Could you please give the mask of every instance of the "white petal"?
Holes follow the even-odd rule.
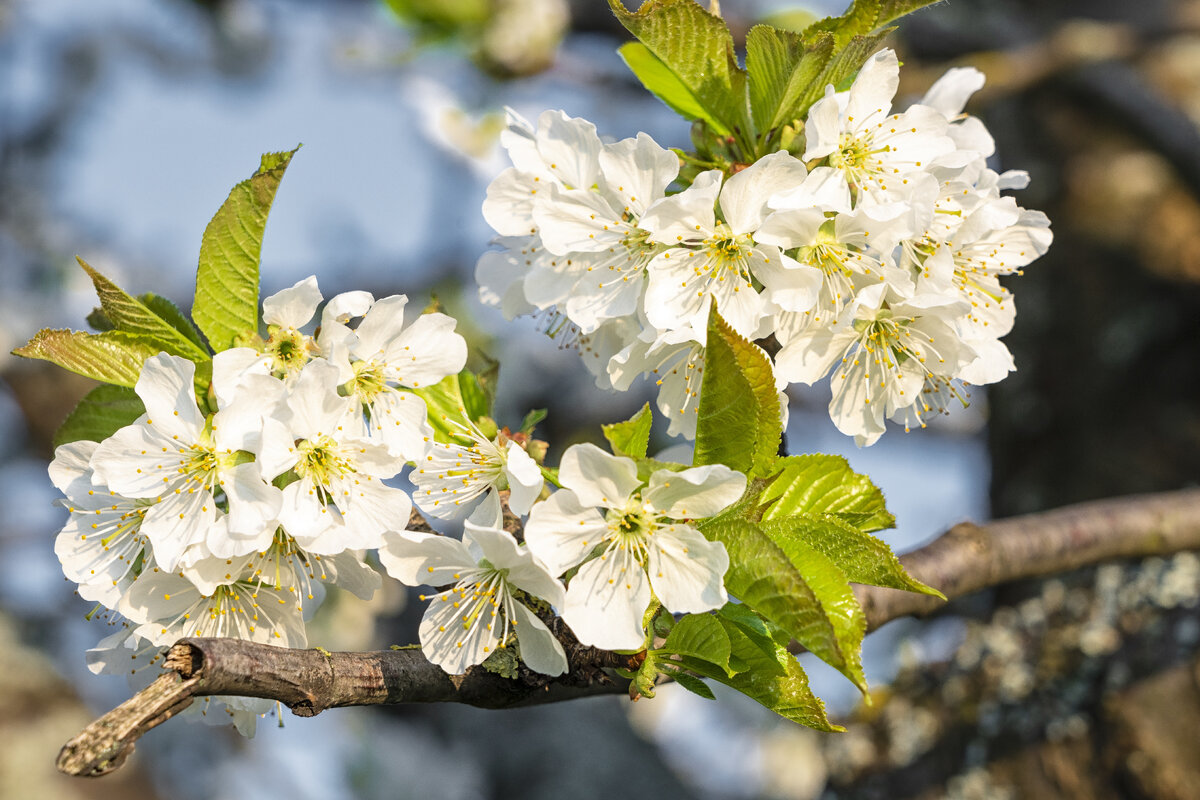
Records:
[[[535,204],[533,214],[542,242],[550,253],[563,256],[577,252],[597,252],[620,246],[627,227],[622,220],[620,211],[613,208],[605,198],[590,189],[563,190],[552,187],[547,200]]]
[[[227,349],[213,356],[213,369],[212,385],[217,398],[219,407],[223,408],[234,401],[234,396],[247,376],[254,375],[270,377],[272,368],[272,357],[249,347]]]
[[[258,538],[266,531],[274,531],[278,515],[283,502],[281,490],[265,481],[256,462],[246,462],[221,472],[221,486],[225,492],[229,503],[228,523],[230,532],[237,536]]]
[[[807,175],[807,170],[802,162],[784,150],[765,156],[729,178],[720,192],[720,207],[734,235],[756,231],[766,214],[768,202],[773,196],[796,188],[801,185]]]
[[[370,405],[369,431],[371,438],[380,440],[393,455],[405,461],[419,460],[425,453],[432,435],[432,430],[427,421],[427,408],[423,399],[413,393],[389,388],[380,393]],[[391,472],[399,472],[399,467]]]
[[[147,423],[168,436],[174,436],[187,443],[195,442],[203,430],[205,419],[197,407],[194,392],[195,364],[189,360],[162,353],[147,360],[134,389],[145,405],[147,413]]]
[[[325,572],[322,577],[327,582],[352,593],[362,600],[370,600],[381,586],[382,580],[378,572],[363,561],[360,554],[350,550],[322,558],[321,565]]]
[[[638,650],[646,639],[642,621],[651,598],[651,590],[644,571],[628,550],[613,549],[606,554],[584,564],[572,579],[561,614],[581,643],[609,650]]]
[[[945,116],[952,119],[962,113],[969,98],[983,86],[986,80],[983,73],[972,67],[964,67],[949,69],[942,77],[938,79],[921,100],[921,104],[935,108]]]
[[[568,188],[591,188],[599,179],[599,156],[601,144],[594,124],[581,118],[571,118],[561,111],[547,110],[539,116],[536,138],[538,152],[545,166]]]
[[[383,544],[378,551],[380,562],[390,576],[409,586],[433,585],[442,586],[454,582],[455,575],[465,569],[476,567],[465,543],[449,537],[410,531],[384,533]]]
[[[141,531],[150,541],[156,561],[166,570],[174,570],[184,552],[189,546],[204,541],[216,521],[216,504],[208,491],[198,490],[193,493],[184,492],[167,494],[147,511],[143,519]]]
[[[640,216],[650,203],[662,197],[668,185],[676,178],[679,168],[679,158],[674,152],[661,148],[647,133],[638,133],[637,137],[605,145],[599,157],[601,169],[605,178],[606,189],[621,200],[622,208],[626,208],[636,216]]]
[[[526,451],[514,442],[509,441],[506,453],[506,476],[510,487],[509,507],[515,515],[522,516],[527,514],[542,490],[545,481],[536,462],[528,455]]]
[[[54,458],[48,469],[49,475],[54,486],[70,498],[74,491],[70,487],[80,481],[84,482],[82,487],[85,492],[90,488],[92,471],[89,462],[97,446],[96,442],[84,440],[62,445],[56,448]]]
[[[531,510],[525,529],[526,543],[535,556],[546,565],[553,575],[559,575],[582,561],[608,532],[607,524],[595,508],[582,506],[574,493],[567,488],[553,493],[549,499],[535,504]]]
[[[729,600],[723,584],[723,577],[729,565],[729,557],[722,543],[709,541],[695,529],[685,525],[674,525],[658,529],[652,537],[648,551],[648,567],[654,592],[668,610],[674,613],[697,613],[721,607]]]
[[[515,602],[513,619],[516,629],[521,658],[529,669],[542,674],[553,676],[564,674],[568,668],[567,660],[561,644],[541,620],[529,609],[520,602]]]
[[[615,456],[605,452],[593,444],[587,443],[570,446],[564,453],[560,463],[559,478],[562,486],[573,491],[580,502],[585,506],[601,506],[609,508],[620,508],[626,503],[632,494],[642,483],[637,475],[637,465],[632,459]]]
[[[466,343],[462,336],[454,331],[457,322],[451,317],[440,313],[421,314],[407,329],[388,344],[385,351],[389,374],[405,386],[414,387],[430,386],[463,369],[467,354]]]
[[[263,318],[266,323],[284,328],[299,329],[311,320],[322,298],[315,276],[311,276],[263,300]]]
[[[651,240],[673,246],[681,241],[700,241],[707,237],[715,228],[715,204],[720,191],[723,174],[720,170],[709,170],[696,176],[691,186],[678,194],[658,200],[649,207],[638,225],[651,233]]]
[[[319,499],[310,479],[305,478],[287,485],[282,491],[282,500],[279,517],[287,532],[307,548],[309,543],[325,531],[336,522],[337,518]]]
[[[419,635],[423,653],[427,659],[450,674],[456,675],[464,673],[470,666],[481,663],[499,646],[500,640],[496,632],[488,630],[487,623],[491,618],[485,618],[486,611],[464,625],[462,617],[467,608],[461,607],[456,595],[446,593],[433,598],[420,624]],[[470,602],[464,599],[464,605]]]
[[[659,470],[652,474],[648,490],[643,493],[646,506],[675,519],[695,519],[713,516],[739,499],[746,488],[746,476],[723,465],[716,464],[692,468],[678,472]]]
[[[349,291],[334,296],[326,305],[322,312],[322,328],[333,322],[344,324],[354,318],[360,317],[367,313],[374,302],[374,296],[368,291]]]
[[[513,585],[556,606],[561,606],[564,600],[562,584],[534,560],[534,555],[529,549],[520,547],[513,537],[502,529],[481,527],[467,521],[465,526],[464,541],[474,542],[479,548],[483,555],[494,567],[508,571],[507,580]]]
[[[368,358],[387,347],[402,332],[404,325],[404,310],[407,304],[407,297],[403,295],[394,295],[380,299],[371,307],[356,330],[360,344],[356,351],[356,355]]]

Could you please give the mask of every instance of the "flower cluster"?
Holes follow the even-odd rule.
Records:
[[[89,656],[96,670],[151,663],[159,649],[187,636],[226,636],[291,647],[306,646],[304,615],[321,599],[324,585],[337,585],[367,600],[380,584],[379,574],[364,561],[365,551],[381,546],[385,532],[406,527],[413,504],[407,492],[386,484],[409,462],[423,458],[433,437],[422,398],[407,389],[434,383],[463,368],[467,348],[452,319],[436,312],[403,325],[404,296],[375,300],[363,291],[339,295],[326,303],[316,336],[305,332],[323,298],[313,277],[266,299],[262,308],[269,338],[215,355],[210,385],[197,401],[195,363],[163,353],[146,361],[135,388],[146,414],[101,442],[80,441],[59,447],[49,472],[71,514],[55,545],[67,577],[79,584],[79,594],[109,610],[108,620],[121,628]],[[239,703],[238,711],[262,711],[252,703]],[[116,652],[128,652],[133,658],[122,662]]]
[[[330,584],[370,599],[381,577],[364,559],[374,549],[388,574],[410,586],[435,586],[419,634],[427,658],[455,675],[512,645],[530,670],[559,676],[569,668],[562,646],[547,624],[556,608],[581,642],[598,647],[637,650],[646,641],[644,618],[653,596],[671,612],[711,611],[727,602],[722,580],[729,561],[723,545],[706,541],[690,522],[716,513],[743,494],[746,477],[723,466],[658,471],[642,482],[636,463],[582,444],[567,449],[555,480],[564,488],[549,492],[540,462],[546,447],[483,418],[444,419],[453,433],[437,439],[418,390],[460,372],[467,348],[451,317],[427,312],[405,326],[403,295],[376,300],[366,293],[341,294],[326,303],[316,332],[306,333],[323,297],[312,277],[264,301],[268,337],[215,355],[208,386],[199,381],[195,362],[163,353],[147,359],[135,387],[146,413],[100,442],[78,441],[59,447],[49,472],[71,516],[55,542],[65,573],[118,629],[88,654],[95,671],[138,671],[159,661],[161,649],[187,636],[232,637],[289,647],[307,646],[305,620]],[[408,529],[414,503],[429,518],[465,521],[463,539]],[[270,703],[233,697],[224,703],[239,727],[248,728]],[[526,544],[505,528],[507,518],[528,516]],[[414,494],[388,484],[408,466]]]
[[[680,157],[644,135],[604,144],[591,123],[552,110],[541,114],[536,128],[511,111],[502,140],[514,165],[492,181],[483,210],[501,249],[483,254],[476,270],[483,302],[500,307],[507,316],[534,315],[549,335],[578,349],[602,388],[626,389],[639,374],[654,376],[660,387],[658,405],[671,422],[670,433],[694,436],[707,316],[713,301],[733,329],[749,339],[774,341],[777,386],[831,379],[830,415],[839,429],[865,446],[879,439],[888,418],[910,429],[966,397],[966,385],[996,382],[1015,367],[1001,337],[1010,330],[1015,314],[1012,296],[1000,283],[1046,251],[1052,236],[1045,215],[1021,208],[1003,190],[1024,188],[1029,177],[1020,171],[998,174],[986,166],[995,146],[983,123],[962,110],[984,79],[974,68],[950,70],[916,106],[893,112],[899,67],[895,52],[886,49],[869,59],[847,91],[830,88],[809,110],[800,143],[753,162],[700,172],[678,193],[669,189],[680,182]]]

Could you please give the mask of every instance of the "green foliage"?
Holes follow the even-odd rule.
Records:
[[[26,345],[13,351],[15,355],[49,361],[75,373],[107,383],[130,387],[135,385],[145,360],[161,352],[157,341],[144,339],[122,331],[108,331],[96,334],[66,330],[42,329]]]
[[[857,72],[892,29],[883,27],[893,20],[937,0],[856,0],[845,14],[812,23],[801,33],[767,24],[756,25],[747,35],[746,69],[740,67],[727,24],[692,0],[646,0],[636,12],[629,12],[619,0],[608,0],[615,15],[640,42],[623,45],[619,53],[646,88],[686,119],[703,121],[711,133],[734,139],[734,159],[749,163],[784,146],[790,149],[798,123],[830,84],[837,86]]]
[[[730,638],[732,656],[740,660],[746,668],[731,678],[723,678],[716,675],[710,676],[753,699],[783,717],[808,727],[823,731],[845,730],[829,721],[822,702],[811,690],[807,676],[800,664],[782,645],[776,645],[773,654],[768,655],[745,632],[740,626],[729,624],[725,627]],[[775,671],[783,665],[782,675]]]
[[[101,441],[110,436],[122,427],[135,421],[145,410],[142,402],[132,389],[122,386],[102,385],[95,388],[84,397],[55,433],[53,440],[54,447],[80,440]]]
[[[710,688],[701,680],[692,675],[685,672],[676,672],[671,674],[676,683],[687,690],[706,699],[715,700],[715,696]]]
[[[779,462],[782,468],[759,497],[760,504],[769,506],[762,514],[763,520],[777,520],[800,514],[835,514],[864,532],[894,527],[895,519],[886,509],[883,494],[867,477],[853,472],[844,457],[822,454],[783,457]]]
[[[811,103],[809,98],[814,90],[824,91],[818,80],[832,55],[835,43],[834,36],[821,34],[806,38],[797,33],[757,24],[748,32],[746,66],[750,79],[750,95],[754,121],[759,131],[770,133],[784,125],[802,117]]]
[[[115,330],[126,333],[149,346],[156,347],[155,352],[162,351],[195,361],[208,359],[209,355],[204,346],[181,331],[177,325],[186,322],[180,312],[167,301],[149,294],[158,310],[153,309],[140,299],[132,297],[107,278],[94,269],[81,258],[76,258],[79,264],[92,280],[101,304],[103,316]],[[164,318],[163,314],[168,315],[171,319]],[[166,310],[164,303],[171,308]]]
[[[523,419],[519,431],[527,435],[532,435],[537,425],[547,417],[548,413],[546,409],[533,409],[527,413]]]
[[[451,375],[434,385],[410,390],[424,400],[427,406],[428,420],[433,428],[436,440],[445,443],[456,441],[455,437],[461,436],[468,423],[474,423],[491,414],[488,396],[482,389],[478,377],[469,370],[464,370],[456,375]]]
[[[384,0],[384,4],[400,19],[446,35],[451,34],[463,28],[469,28],[483,25],[490,15],[492,3],[487,0]]]
[[[666,653],[693,658],[714,666],[728,674],[732,674],[730,666],[731,646],[729,637],[721,623],[711,614],[689,614],[677,621],[668,635],[662,649]]]
[[[722,136],[729,136],[729,130],[707,109],[689,86],[666,64],[645,45],[638,42],[629,42],[619,48],[618,53],[645,88],[665,103],[673,111],[688,120],[702,120]]]
[[[648,402],[639,411],[626,421],[603,425],[603,433],[615,455],[641,460],[647,456],[652,420],[652,413]]]
[[[144,293],[137,298],[142,303],[151,311],[196,345],[200,352],[204,354],[204,358],[210,358],[210,352],[201,335],[189,317],[180,310],[172,301],[152,293]]]
[[[739,66],[729,29],[721,19],[711,14],[692,0],[646,0],[636,12],[629,12],[619,0],[609,0],[610,6],[618,19],[674,77],[673,81],[667,79],[663,70],[655,65],[645,71],[648,58],[635,56],[631,67],[649,90],[681,114],[687,109],[719,132],[749,144],[752,132],[747,96],[746,74]],[[641,66],[645,72],[638,72],[634,64]]]
[[[779,627],[802,645],[843,673],[865,693],[866,686],[861,667],[859,650],[865,630],[865,620],[845,577],[833,562],[812,548],[783,546],[761,527],[737,514],[728,512],[700,523],[700,529],[709,539],[723,543],[730,554],[730,567],[725,576],[725,584],[729,592]]]
[[[763,350],[735,332],[720,316],[714,308],[709,317],[697,428],[694,465],[721,463],[752,477],[769,475],[776,460],[782,431],[780,408],[770,361]]]
[[[264,154],[258,172],[235,186],[203,233],[192,315],[215,351],[230,349],[240,340],[258,333],[259,307],[259,268],[263,233],[277,188],[295,151]]]
[[[813,516],[801,514],[761,524],[783,549],[790,551],[800,545],[818,550],[839,567],[849,581],[932,595],[945,599],[941,592],[922,583],[909,575],[891,550],[885,543],[834,515]]]

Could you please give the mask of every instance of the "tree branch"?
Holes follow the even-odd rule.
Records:
[[[72,775],[97,776],[114,770],[124,762],[139,737],[188,706],[196,696],[235,695],[273,699],[285,704],[298,716],[312,716],[330,707],[423,702],[457,702],[484,708],[509,708],[627,691],[627,682],[614,678],[605,670],[630,666],[629,657],[577,645],[567,630],[559,626],[571,668],[566,675],[551,679],[523,669],[517,679],[508,679],[474,666],[464,676],[450,676],[426,660],[417,648],[343,654],[280,648],[231,639],[184,639],[171,648],[164,662],[165,673],[150,686],[93,723],[63,747],[57,762],[59,770]],[[1200,548],[1200,489],[1098,501],[981,525],[959,524],[934,542],[900,559],[912,575],[953,598],[1018,579],[1049,575],[1108,560],[1159,555]],[[871,629],[902,616],[927,614],[942,605],[937,598],[882,588],[855,587]]]

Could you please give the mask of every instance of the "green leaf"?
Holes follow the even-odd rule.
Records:
[[[828,33],[834,36],[837,49],[841,49],[856,35],[871,33],[888,21],[880,18],[880,0],[855,0],[845,14],[835,17],[829,17],[812,24],[804,33],[805,37],[815,36],[821,33]]]
[[[649,403],[647,403],[627,421],[603,425],[602,431],[615,455],[635,459],[641,459],[647,456],[651,428],[653,419]]]
[[[859,650],[866,622],[845,577],[830,560],[811,548],[798,547],[785,550],[764,529],[730,511],[702,522],[699,527],[707,538],[724,544],[730,556],[730,565],[725,577],[725,584],[730,593],[785,631],[802,645],[840,671],[865,692],[866,686],[861,667]]]
[[[731,633],[732,654],[745,662],[747,669],[722,682],[739,691],[785,718],[818,730],[830,732],[845,730],[829,721],[822,702],[811,690],[807,676],[800,664],[783,646],[777,646],[773,656],[766,655],[747,637]],[[784,675],[776,675],[770,667],[780,663],[786,663]]]
[[[528,412],[523,419],[519,430],[527,435],[532,435],[537,425],[547,417],[548,413],[546,409],[535,409]]]
[[[743,693],[783,717],[815,729],[829,732],[845,730],[828,720],[822,701],[813,694],[805,672],[797,660],[781,645],[775,645],[772,653],[766,653],[737,626],[725,626],[731,642],[731,660],[739,660],[744,669],[731,676],[723,673],[705,662],[688,661],[688,668]]]
[[[80,258],[76,260],[91,279],[101,303],[103,315],[115,330],[130,334],[144,341],[156,344],[160,350],[196,361],[209,359],[209,354],[204,347],[182,333],[170,322],[142,301],[131,296]],[[176,308],[175,316],[182,317]]]
[[[731,133],[726,126],[705,108],[686,83],[645,45],[639,42],[628,42],[617,49],[619,54],[645,88],[661,100],[673,111],[688,120],[702,119],[716,132],[726,137]]]
[[[629,12],[619,0],[609,0],[610,7],[620,22],[672,73],[685,91],[676,86],[668,86],[661,70],[654,73],[655,86],[648,85],[651,91],[664,90],[681,109],[689,108],[688,95],[707,114],[689,117],[704,119],[745,143],[752,141],[752,123],[749,117],[746,74],[739,66],[730,31],[723,20],[711,14],[692,0],[645,0],[636,12]]]
[[[473,421],[491,414],[491,406],[487,395],[482,387],[478,378],[475,374],[464,369],[458,376],[459,389],[463,408],[468,418]]]
[[[911,577],[887,544],[835,516],[812,517],[804,514],[777,520],[767,529],[786,550],[792,549],[795,542],[802,542],[820,551],[840,568],[849,581],[927,594],[945,599],[942,593]]]
[[[770,361],[763,350],[735,332],[713,308],[709,315],[705,360],[698,414],[694,465],[721,463],[752,477],[770,474],[776,460],[782,431],[780,408]]]
[[[473,374],[466,370],[461,373],[448,376],[435,385],[408,390],[422,398],[426,402],[428,420],[434,430],[436,440],[444,443],[457,441],[456,437],[461,437],[470,418],[463,391],[463,386],[478,386]],[[478,406],[480,396],[468,389],[473,397],[472,404]]]
[[[778,653],[778,648],[787,646],[792,638],[779,627],[774,625],[744,604],[734,602],[730,602],[717,611],[719,620],[729,634],[730,626],[736,626],[741,633],[760,648],[763,653],[772,658]],[[786,659],[777,663],[776,675],[786,674],[787,661],[795,660],[785,649]]]
[[[139,301],[158,316],[195,344],[208,358],[210,352],[201,335],[189,317],[178,308],[173,302],[168,299],[152,293],[144,293],[138,297]]]
[[[833,627],[838,645],[837,652],[845,659],[843,664],[830,663],[844,673],[866,695],[867,688],[861,665],[861,647],[867,626],[865,615],[851,587],[847,576],[836,563],[819,550],[798,537],[785,535],[785,524],[777,522],[762,522],[759,527],[784,551],[791,562],[800,573],[820,605],[820,610]]]
[[[162,348],[155,342],[150,342],[125,332],[111,331],[94,334],[64,330],[42,329],[26,345],[13,351],[15,355],[49,361],[73,372],[107,383],[131,387],[135,385],[146,359],[158,354]]]
[[[756,25],[749,31],[746,41],[746,67],[750,80],[749,88],[754,121],[759,131],[772,134],[766,142],[774,141],[776,129],[803,117],[807,108],[799,101],[809,96],[814,85],[822,92],[825,85],[817,83],[832,55],[835,43],[833,35],[821,32],[805,39],[798,34],[764,25]],[[770,151],[770,146],[763,146],[760,151]]]
[[[778,463],[782,468],[759,497],[761,505],[771,504],[762,514],[763,520],[779,520],[799,514],[817,515],[824,514],[838,515],[861,530],[869,532],[894,527],[895,519],[886,509],[884,496],[868,477],[854,472],[844,457],[822,454],[783,457]]]
[[[257,173],[233,188],[225,202],[207,226],[202,239],[192,315],[215,351],[222,351],[233,347],[237,338],[258,333],[259,307],[259,267],[263,234],[276,191],[295,150],[287,152],[264,154]]]
[[[668,653],[695,658],[707,662],[730,673],[730,640],[721,623],[710,614],[690,614],[679,619],[669,633],[662,649]]]
[[[134,422],[145,410],[142,402],[132,389],[122,386],[102,385],[95,388],[84,397],[59,428],[53,438],[53,447],[57,447],[74,441],[87,440],[99,442],[108,437],[123,427]]]
[[[710,687],[697,677],[684,672],[671,672],[671,676],[676,683],[685,689],[706,699],[715,700],[715,696]]]
[[[887,24],[918,9],[934,4],[940,0],[855,0],[847,12],[840,16],[827,18],[814,23],[805,30],[805,37],[821,32],[829,32],[836,36],[838,49],[845,46],[854,36],[874,33]]]

